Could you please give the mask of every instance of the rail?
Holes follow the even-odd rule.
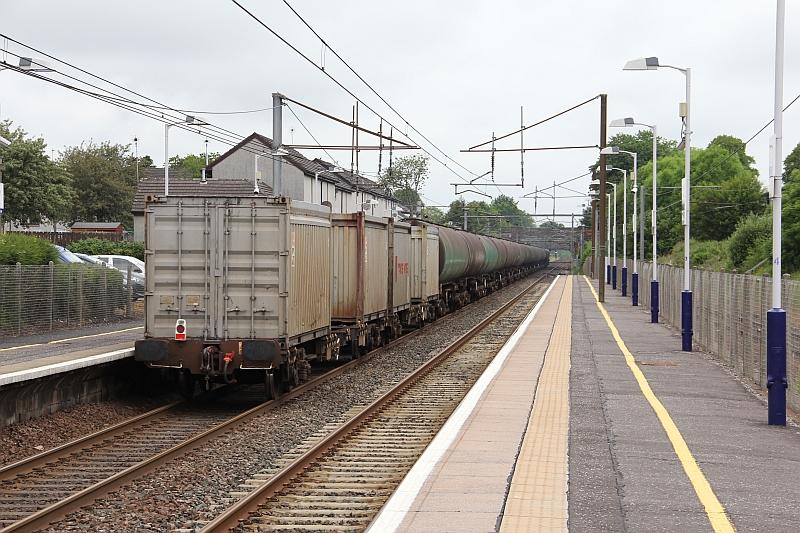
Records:
[[[468,331],[451,344],[399,382],[395,386],[350,419],[276,474],[265,483],[237,502],[226,511],[204,527],[201,533],[216,533],[230,530],[236,527],[265,501],[274,496],[291,483],[302,472],[328,452],[368,419],[381,410],[434,369],[478,334],[503,315],[515,304],[543,280],[554,273],[556,268],[540,276],[517,295]]]

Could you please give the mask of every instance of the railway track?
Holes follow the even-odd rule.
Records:
[[[544,291],[543,280],[550,277],[547,273],[383,395],[313,446],[246,496],[239,500],[202,530],[206,533],[225,531],[363,531],[494,356]]]
[[[274,401],[261,402],[240,397],[242,390],[235,391],[237,397],[226,405],[218,400],[225,392],[192,402],[174,402],[66,444],[0,468],[0,533],[38,530],[172,460],[301,394],[310,388],[318,386],[353,366],[369,359],[365,357],[331,369]],[[372,352],[372,356],[402,340],[406,336]]]
[[[333,378],[354,366],[366,362],[374,356],[426,331],[422,329],[410,333],[363,357],[332,369],[276,400],[262,403],[252,400],[225,405],[216,401],[194,403],[177,402],[156,409],[64,445],[0,468],[0,533],[39,530],[154,470],[169,461],[187,454],[205,443]]]

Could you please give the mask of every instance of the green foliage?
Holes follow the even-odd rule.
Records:
[[[549,220],[548,220],[544,222],[542,222],[539,226],[539,227],[544,228],[552,228],[550,229],[565,228],[564,224],[557,222]]]
[[[128,145],[116,145],[107,141],[99,144],[90,143],[65,149],[61,160],[66,170],[72,177],[73,186],[77,198],[72,207],[71,220],[93,222],[121,222],[127,227],[132,227],[131,207],[136,185],[135,169],[136,165],[135,157],[131,155]]]
[[[24,130],[18,127],[14,128],[11,121],[6,120],[0,123],[0,134],[12,142],[9,147],[0,147],[0,157],[3,161],[3,181],[5,185],[5,201],[6,211],[0,218],[0,222],[9,220],[24,226],[35,225],[47,220],[51,222],[65,222],[70,220],[70,209],[74,196],[70,177],[63,167],[54,163],[46,154],[46,144],[42,138],[30,138]]]
[[[416,198],[405,193],[404,199],[397,198],[402,204],[408,207],[413,207],[419,199],[418,194],[422,187],[429,177],[429,171],[428,167],[429,161],[427,157],[420,155],[401,157],[394,160],[391,167],[386,168],[378,180],[379,185],[383,188],[394,194],[402,190],[407,190],[415,193]],[[405,202],[413,200],[415,202],[411,204]]]
[[[445,221],[445,213],[441,210],[435,207],[423,207],[421,211],[421,217],[426,220],[430,221],[437,224],[443,224]]]
[[[764,258],[759,256],[763,243],[767,243],[771,246],[772,231],[771,212],[760,215],[752,214],[744,218],[737,224],[736,229],[731,236],[729,242],[729,253],[732,266],[739,271],[746,271]]]
[[[784,171],[783,176],[785,182],[796,181],[796,178],[800,177],[800,142],[789,154],[784,161]],[[795,171],[799,174],[793,175]]]
[[[397,199],[399,203],[412,209],[419,205],[418,202],[420,202],[420,197],[416,190],[404,187],[393,192],[393,196]]]
[[[206,166],[205,161],[205,153],[200,154],[189,154],[185,156],[173,156],[170,160],[170,167],[179,167],[184,169],[190,174],[192,179],[200,179],[202,176],[202,169]],[[209,159],[209,164],[219,157],[220,153],[210,153],[208,157]]]
[[[690,261],[693,268],[697,268],[707,270],[722,271],[730,269],[730,261],[728,241],[703,241],[692,239],[691,244],[691,257]],[[682,240],[676,244],[670,254],[666,259],[668,263],[677,266],[683,266],[683,252],[684,248]]]
[[[615,146],[623,150],[636,153],[641,176],[641,167],[652,160],[652,132],[648,129],[643,129],[634,134],[622,133],[615,134],[608,142],[608,146]],[[628,154],[617,154],[606,157],[606,164],[633,172],[633,158]],[[676,152],[676,142],[659,137],[657,141],[658,157],[660,158]],[[620,181],[622,177],[619,172],[614,172],[609,177],[609,181]],[[599,158],[592,167],[599,165]]]
[[[139,258],[137,259],[144,260],[144,243],[139,241],[113,241],[102,239],[92,238],[88,238],[73,242],[67,248],[74,253],[83,253],[89,255],[124,255]]]
[[[784,186],[782,200],[783,204],[782,221],[783,225],[782,238],[782,258],[783,272],[792,272],[800,270],[800,180],[791,180]],[[793,171],[793,174],[800,174],[800,169]]]
[[[0,236],[0,264],[5,265],[13,265],[19,262],[24,265],[44,265],[51,261],[55,261],[57,256],[57,252],[50,242],[37,237],[19,234],[4,234]]]
[[[746,153],[746,146],[743,140],[736,137],[728,135],[718,135],[709,143],[709,147],[716,146],[721,148],[730,154],[736,156],[741,162],[743,167],[752,170],[755,163],[755,159]]]
[[[465,204],[463,200],[458,200],[451,203],[449,209],[444,217],[444,222],[457,227],[463,227],[463,216],[466,204],[468,218],[467,229],[472,232],[495,236],[500,236],[504,230],[514,226],[532,227],[534,224],[532,219],[526,212],[519,208],[516,201],[512,198],[501,194],[489,203],[482,201],[473,201]],[[499,215],[506,215],[502,218],[493,218]]]

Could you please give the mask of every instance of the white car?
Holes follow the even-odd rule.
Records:
[[[132,274],[136,277],[144,276],[145,264],[140,259],[128,256],[116,255],[94,255],[93,257],[114,268],[123,272],[126,272],[130,266]]]

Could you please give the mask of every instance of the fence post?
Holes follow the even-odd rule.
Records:
[[[83,327],[84,323],[83,318],[84,296],[84,284],[83,269],[78,269],[78,296],[79,318],[79,327]],[[75,267],[73,264],[73,270]]]
[[[127,293],[126,314],[126,318],[131,318],[133,315],[133,291],[132,268],[129,263],[127,270]]]
[[[16,281],[17,303],[17,309],[18,335],[21,335],[22,311],[22,284],[21,277],[22,266],[20,262],[16,262]]]
[[[103,274],[103,298],[104,302],[103,307],[103,322],[108,321],[111,314],[109,310],[112,304],[109,300],[108,287],[108,268],[102,268]]]
[[[49,282],[49,301],[50,305],[49,322],[49,329],[51,333],[53,329],[54,309],[54,302],[55,298],[54,291],[54,263],[50,260],[48,264]]]

